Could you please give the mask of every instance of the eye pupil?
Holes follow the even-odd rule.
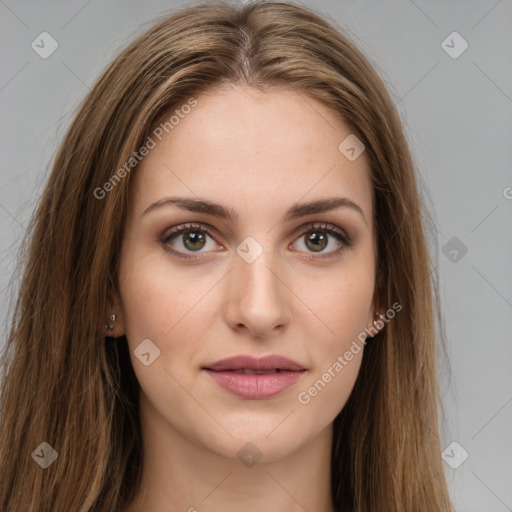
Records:
[[[327,238],[325,234],[318,235],[316,231],[307,235],[306,240],[306,244],[315,251],[319,251],[323,250],[326,246],[327,242]],[[312,242],[312,246],[308,245]]]
[[[191,231],[183,234],[185,247],[189,250],[193,250],[202,249],[205,244],[205,238],[204,234],[197,231],[195,232]],[[199,243],[200,247],[193,245]],[[191,242],[192,246],[189,246]]]

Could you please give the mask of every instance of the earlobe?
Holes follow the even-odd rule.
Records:
[[[107,323],[105,325],[105,335],[109,337],[118,338],[125,335],[123,331],[124,331],[122,323],[118,321],[120,320],[119,315],[115,313],[111,313],[108,317]]]
[[[116,314],[112,314],[109,316],[109,320],[106,325],[105,323],[106,335],[110,337],[117,337],[115,336],[114,336],[115,322],[117,317]]]
[[[105,324],[105,336],[117,338],[123,336],[124,336],[124,323],[122,320],[121,309],[119,305],[119,302],[116,297],[114,297],[112,293],[109,293],[109,298],[107,308],[107,320]]]
[[[375,319],[373,322],[373,326],[380,332],[383,328],[385,324],[384,319],[385,317],[386,316],[381,313],[377,312],[375,315],[376,318]]]
[[[368,319],[372,323],[368,326],[367,331],[368,329],[371,333],[370,329],[374,331],[376,330],[379,332],[382,330],[385,325],[385,320],[384,322],[385,315],[381,313],[380,312],[382,308],[381,308],[379,304],[378,303],[375,307],[374,311],[375,311],[373,318]]]

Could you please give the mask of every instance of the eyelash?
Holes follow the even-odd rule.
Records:
[[[214,233],[212,228],[205,224],[199,224],[191,223],[174,227],[172,230],[165,233],[159,241],[164,246],[165,250],[178,257],[186,260],[190,260],[202,258],[204,256],[191,255],[194,253],[185,253],[172,249],[167,245],[172,239],[177,238],[181,235],[191,232],[201,231],[207,234],[214,239]],[[340,247],[332,252],[317,256],[310,256],[305,258],[315,260],[333,257],[346,248],[353,246],[353,239],[339,231],[333,224],[327,223],[312,223],[301,231],[297,238],[300,238],[305,235],[316,230],[326,233],[331,235],[341,243]]]

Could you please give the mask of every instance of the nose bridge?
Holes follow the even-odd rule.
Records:
[[[234,267],[230,275],[230,281],[228,302],[229,320],[234,326],[244,325],[255,335],[260,336],[285,323],[287,303],[285,298],[286,288],[281,280],[279,260],[269,243],[265,245],[248,236],[236,249],[237,254],[234,260]]]

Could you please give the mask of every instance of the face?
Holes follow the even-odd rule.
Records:
[[[140,162],[132,177],[130,203],[120,262],[117,329],[127,334],[134,370],[141,386],[141,416],[197,447],[234,459],[240,447],[250,440],[268,461],[282,458],[330,428],[349,397],[359,371],[363,350],[351,350],[358,335],[374,324],[376,309],[374,305],[375,261],[372,222],[372,191],[364,153],[351,162],[337,147],[352,132],[328,108],[306,94],[287,91],[260,92],[251,88],[226,87],[196,96],[197,103]],[[258,361],[233,360],[222,368],[214,363],[235,356],[249,356],[258,360],[267,356],[281,356],[298,364],[293,370],[284,360],[267,359],[266,375],[243,372],[240,368],[258,368]],[[296,209],[303,204],[345,197],[338,207]],[[199,208],[191,202],[206,201],[220,206]],[[164,201],[172,196],[189,199],[179,204]]]

